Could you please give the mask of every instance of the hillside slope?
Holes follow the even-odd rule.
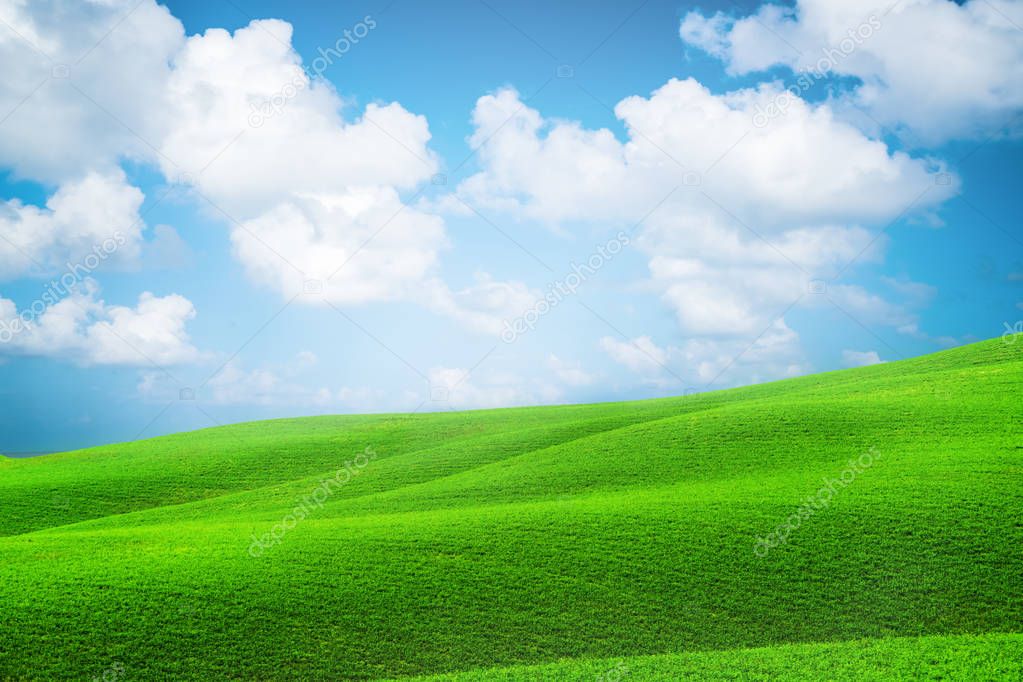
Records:
[[[599,682],[729,679],[758,680],[824,680],[847,679],[859,682],[913,679],[988,680],[1017,680],[1023,678],[1023,634],[988,634],[868,640],[823,644],[782,645],[766,648],[697,652],[628,658],[571,660],[540,666],[489,669],[409,679],[420,682],[545,682],[552,680],[587,682]]]
[[[121,665],[129,678],[371,679],[486,669],[575,659],[586,670],[605,659],[871,638],[882,648],[920,636],[1023,632],[1023,400],[1023,354],[996,339],[922,358],[689,397],[628,403],[429,414],[307,418],[244,424],[26,460],[0,459],[0,678],[90,678]],[[1021,649],[1019,638],[1008,637],[997,646]],[[813,665],[838,652],[824,646]]]

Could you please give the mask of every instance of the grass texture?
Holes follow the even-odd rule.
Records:
[[[1023,650],[1023,353],[997,339],[910,360],[686,397],[624,403],[406,415],[334,416],[249,423],[24,460],[0,458],[0,679],[384,679],[436,675],[438,680],[889,679],[1020,678]]]

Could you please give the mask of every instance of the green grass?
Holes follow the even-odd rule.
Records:
[[[551,665],[484,670],[417,678],[415,682],[545,682],[549,680],[619,682],[625,680],[632,682],[691,679],[792,680],[846,679],[859,681],[909,679],[952,680],[1017,680],[1023,678],[1023,634],[990,634],[866,640],[826,644],[782,645],[768,648],[699,652],[613,659],[572,660]]]
[[[996,339],[912,360],[688,397],[627,403],[430,414],[307,418],[244,424],[25,460],[0,459],[0,678],[91,678],[120,665],[122,679],[373,679],[451,673],[451,679],[603,679],[619,663],[629,668],[625,679],[725,678],[760,679],[784,673],[795,679],[917,677],[1018,677],[1023,619],[1023,354]],[[375,454],[273,546],[251,557],[252,534],[263,535],[340,468],[370,447]],[[871,447],[876,459],[763,557],[754,545]]]

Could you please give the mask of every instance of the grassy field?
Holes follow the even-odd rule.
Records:
[[[991,634],[862,640],[827,644],[780,645],[766,648],[700,652],[614,659],[571,660],[551,665],[496,669],[414,678],[418,682],[545,682],[549,680],[616,682],[628,680],[730,679],[759,680],[797,679],[804,680],[873,680],[884,681],[902,679],[989,680],[1023,680],[1023,659],[1020,655],[1023,638],[1021,634]]]
[[[585,679],[590,680],[707,678],[744,679],[1020,678],[1023,646],[1023,379],[1023,353],[997,339],[916,359],[689,397],[627,403],[428,414],[321,417],[244,424],[25,460],[0,458],[0,678],[85,679],[383,679],[435,675],[448,680]]]

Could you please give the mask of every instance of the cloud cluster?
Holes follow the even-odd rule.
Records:
[[[499,372],[472,373],[469,369],[450,367],[436,367],[429,370],[430,400],[424,404],[424,409],[431,410],[456,409],[474,409],[546,404],[554,403],[560,400],[563,394],[560,386],[554,381],[532,380],[511,373]]]
[[[628,96],[613,108],[625,135],[546,117],[508,87],[483,96],[474,105],[470,145],[478,151],[479,169],[436,206],[464,212],[466,204],[559,229],[603,228],[613,232],[635,225],[634,247],[646,258],[650,288],[673,314],[683,341],[659,346],[650,335],[597,341],[607,356],[648,381],[760,380],[804,371],[799,337],[785,317],[793,308],[837,305],[857,319],[922,337],[913,309],[930,296],[928,286],[890,281],[884,293],[835,279],[856,265],[883,259],[889,223],[910,216],[929,217],[959,189],[959,180],[940,161],[895,150],[851,120],[853,109],[933,143],[997,132],[1023,108],[1023,3],[1007,0],[911,0],[873,5],[847,0],[799,0],[793,8],[767,4],[750,17],[690,12],[679,26],[683,41],[721,59],[732,74],[817,68],[823,52],[840,50],[827,72],[853,84],[823,103],[813,103],[773,82],[716,94],[694,79],[670,80],[647,96]],[[427,120],[395,102],[358,106],[319,74],[305,70],[286,21],[258,20],[233,32],[215,28],[188,37],[180,21],[153,0],[106,0],[94,2],[0,0],[0,13],[11,30],[0,31],[0,57],[6,69],[0,92],[0,164],[55,189],[43,208],[7,200],[0,211],[0,279],[38,274],[65,266],[121,230],[116,259],[135,260],[143,243],[142,192],[129,185],[119,164],[136,161],[154,168],[228,228],[234,254],[251,280],[287,299],[343,306],[392,301],[412,302],[474,330],[497,334],[503,320],[530,308],[539,295],[523,282],[498,281],[482,270],[468,286],[452,289],[441,276],[442,253],[450,247],[443,218],[417,199],[439,169]],[[163,364],[199,358],[185,332],[195,308],[182,296],[143,294],[135,308],[106,305],[91,283],[43,311],[34,327],[10,342],[8,352],[69,357],[83,364],[135,364],[141,354]],[[430,381],[451,388],[453,406],[492,405],[557,400],[562,386],[584,386],[593,378],[579,367],[550,356],[546,366],[557,382],[537,383],[501,376],[465,377],[463,369],[435,368]],[[311,393],[279,372],[230,365],[210,384],[216,402],[341,399],[329,391]],[[160,250],[182,253],[168,227],[159,233]],[[14,303],[0,298],[0,320],[15,319]],[[878,358],[849,350],[847,364]],[[785,106],[763,126],[763,111]]]
[[[672,79],[648,97],[632,96],[620,101],[613,110],[626,129],[628,139],[621,143],[609,129],[586,130],[578,122],[544,119],[538,111],[524,105],[515,89],[503,89],[479,99],[472,116],[477,129],[470,142],[486,139],[496,126],[505,123],[499,134],[478,153],[485,169],[460,184],[459,191],[467,198],[498,210],[515,211],[524,217],[554,223],[576,220],[605,221],[636,221],[645,214],[673,187],[682,186],[688,196],[710,195],[722,201],[736,216],[773,230],[809,223],[816,224],[856,221],[876,222],[900,214],[920,192],[935,184],[933,174],[944,168],[888,149],[882,141],[870,139],[854,127],[837,119],[829,105],[815,106],[796,98],[785,116],[765,130],[752,125],[753,115],[782,92],[774,83],[717,95],[692,78],[684,80]],[[954,192],[954,177],[948,186],[932,193],[925,204],[932,205]]]
[[[651,385],[669,387],[677,391],[683,388],[700,390],[744,383],[753,383],[800,375],[810,370],[808,364],[803,360],[798,335],[786,325],[783,319],[776,319],[752,341],[735,338],[689,338],[680,345],[663,347],[658,345],[647,335],[623,340],[610,337],[600,338],[599,346],[613,361],[629,369]]]
[[[90,169],[109,173],[125,158],[150,161],[156,152],[154,148],[172,115],[165,105],[171,59],[184,42],[184,30],[180,22],[154,0],[89,2],[1,0],[0,13],[6,25],[0,33],[0,63],[4,63],[4,77],[0,86],[0,111],[7,115],[0,128],[0,161],[20,176],[55,184],[77,179]]]
[[[173,125],[161,146],[160,166],[168,177],[189,168],[184,180],[232,222],[232,242],[237,256],[253,279],[289,297],[305,290],[308,281],[315,281],[319,296],[300,299],[305,302],[323,300],[340,305],[402,300],[415,302],[479,330],[494,333],[508,308],[494,297],[521,298],[522,284],[484,282],[479,290],[452,292],[440,278],[439,255],[448,245],[443,220],[404,203],[400,193],[425,185],[440,167],[428,144],[431,136],[425,118],[409,112],[399,104],[369,104],[359,116],[345,118],[346,103],[327,80],[309,77],[301,68],[301,60],[290,44],[291,26],[283,21],[257,21],[233,34],[217,29],[189,38],[175,61],[168,88],[177,107]],[[253,114],[283,88],[289,93],[276,115],[260,117],[258,127],[249,126]]]
[[[589,385],[594,378],[579,365],[550,355],[544,365],[552,374],[544,379],[532,379],[512,373],[483,369],[477,372],[455,367],[435,367],[428,372],[428,382],[397,395],[379,388],[343,386],[338,388],[312,369],[319,361],[313,353],[302,352],[288,361],[247,368],[238,359],[231,359],[196,392],[195,399],[201,404],[224,406],[250,406],[297,407],[326,411],[342,409],[364,412],[400,409],[408,411],[488,408],[558,402],[564,398],[564,389]],[[159,402],[177,400],[180,386],[164,373],[146,372],[137,388],[141,396]]]
[[[66,182],[50,197],[43,208],[24,204],[16,199],[3,202],[0,209],[0,279],[10,279],[27,275],[44,275],[81,266],[92,272],[102,262],[131,262],[138,256],[142,240],[143,222],[138,212],[144,197],[138,189],[127,184],[124,174],[119,169],[106,174],[92,172],[82,178]]]
[[[30,5],[9,1],[0,6],[16,31],[0,35],[0,53],[11,66],[0,91],[0,106],[14,111],[0,130],[0,159],[20,175],[47,182],[76,182],[83,172],[111,173],[126,158],[156,165],[169,182],[190,190],[197,204],[229,226],[235,254],[253,280],[288,297],[306,290],[308,280],[317,280],[321,296],[301,298],[302,302],[326,301],[340,305],[399,300],[414,301],[476,329],[494,333],[510,308],[494,310],[495,291],[514,298],[524,287],[517,283],[491,283],[478,290],[451,292],[440,277],[439,255],[448,245],[443,220],[404,203],[401,194],[425,185],[439,169],[426,119],[395,103],[370,103],[359,112],[320,74],[307,72],[291,44],[292,26],[281,20],[257,20],[232,33],[218,28],[187,37],[180,22],[152,0],[75,3],[52,1]],[[36,239],[36,249],[48,259],[64,257],[58,247]],[[0,269],[11,258],[0,246]],[[57,192],[55,199],[74,190],[72,185]]]
[[[75,283],[74,291],[58,300],[51,296],[34,302],[30,311],[17,311],[14,302],[0,298],[0,319],[19,330],[0,352],[57,358],[87,365],[142,365],[193,362],[202,356],[189,341],[184,325],[196,315],[192,303],[180,296],[143,293],[135,307],[109,305],[97,298],[98,288],[88,277],[108,261],[127,266],[138,262],[145,226],[139,212],[145,196],[129,184],[119,165],[125,160],[151,163],[170,116],[165,97],[171,58],[185,40],[181,23],[156,2],[84,2],[3,0],[0,5],[5,27],[0,33],[0,57],[5,69],[0,91],[0,162],[17,177],[33,179],[55,189],[42,208],[7,200],[0,213],[0,279],[55,276],[64,294]]]
[[[149,292],[141,293],[136,306],[109,305],[98,297],[99,291],[94,281],[87,280],[67,297],[48,307],[26,326],[13,301],[0,297],[0,354],[47,357],[73,361],[81,365],[103,365],[160,366],[196,362],[203,356],[190,342],[185,324],[195,316],[195,309],[187,299],[177,295],[158,297]]]
[[[910,142],[938,143],[951,138],[987,136],[1004,128],[1023,111],[1023,40],[1019,39],[1023,16],[1023,4],[1017,0],[970,0],[960,3],[943,0],[875,0],[799,0],[793,8],[766,3],[754,14],[739,18],[721,12],[708,16],[693,10],[681,22],[680,33],[685,42],[723,60],[731,74],[759,73],[780,65],[798,73],[825,70],[831,74],[858,79],[843,103],[861,110],[884,125],[911,130]],[[1023,129],[1017,122],[1010,127],[1016,133]]]
[[[710,378],[756,337],[761,337],[747,358],[768,347],[781,359],[766,364],[786,376],[798,365],[798,336],[779,318],[794,305],[817,305],[822,297],[810,295],[814,281],[832,279],[852,264],[880,260],[886,240],[877,233],[901,215],[930,212],[957,191],[958,181],[941,163],[893,151],[836,116],[828,104],[814,105],[795,97],[785,115],[764,128],[753,125],[753,115],[781,92],[771,84],[716,95],[694,80],[671,80],[647,97],[627,97],[614,108],[628,135],[622,142],[608,129],[588,130],[575,121],[549,120],[523,103],[514,90],[504,89],[479,99],[474,112],[475,138],[486,139],[503,122],[502,132],[480,151],[482,169],[455,189],[464,200],[517,217],[559,226],[582,222],[609,227],[641,223],[637,245],[647,255],[652,286],[674,313],[689,343],[674,354],[658,350],[647,336],[628,343],[606,338],[601,347],[620,363],[641,374],[659,371],[659,364],[682,363],[693,381]],[[903,325],[914,319],[905,307],[852,284],[834,284],[826,295],[871,320]],[[721,348],[732,355],[721,360]],[[936,183],[939,172],[948,182]]]
[[[211,29],[202,34],[190,36],[175,57],[165,99],[172,108],[172,123],[161,138],[159,162],[167,178],[188,173],[186,180],[231,212],[263,212],[296,195],[333,198],[339,189],[388,187],[408,190],[429,179],[439,167],[427,145],[431,136],[425,118],[406,111],[400,104],[369,104],[360,115],[353,115],[329,81],[304,73],[300,57],[291,46],[291,24],[277,20],[258,20],[232,34],[222,29]],[[287,87],[291,96],[281,105],[279,114],[264,119],[258,126],[251,125],[252,114]]]

